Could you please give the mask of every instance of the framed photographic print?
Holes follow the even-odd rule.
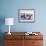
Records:
[[[18,12],[18,21],[21,22],[28,22],[26,23],[30,22],[31,23],[35,22],[35,9],[19,9]]]

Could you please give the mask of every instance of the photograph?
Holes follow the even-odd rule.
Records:
[[[31,23],[35,22],[35,10],[33,9],[19,9],[18,14],[19,23],[20,22],[33,22]]]

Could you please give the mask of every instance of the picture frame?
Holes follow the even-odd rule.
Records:
[[[33,23],[35,22],[35,9],[19,9],[18,12],[18,20],[19,22],[30,23],[28,22]]]

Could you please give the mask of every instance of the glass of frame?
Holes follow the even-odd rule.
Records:
[[[18,21],[21,22],[28,22],[26,23],[30,22],[31,23],[35,22],[35,9],[19,9],[18,12]]]

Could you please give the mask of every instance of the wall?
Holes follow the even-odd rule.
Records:
[[[13,17],[15,20],[15,22],[14,26],[11,27],[11,31],[23,31],[21,32],[26,31],[30,31],[28,32],[35,31],[39,31],[43,32],[46,31],[46,20],[45,22],[46,18],[46,8],[45,4],[46,6],[46,1],[44,0],[1,0],[1,15],[0,16],[9,17]],[[19,23],[18,20],[18,9],[35,9],[35,23]],[[1,31],[2,29],[2,32],[8,31],[8,27],[5,25],[3,25]]]

